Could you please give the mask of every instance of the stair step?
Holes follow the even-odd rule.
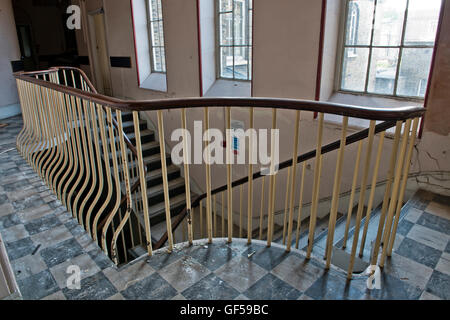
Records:
[[[149,215],[151,219],[158,216],[163,215],[165,220],[165,203],[164,201],[154,205],[150,205],[149,208]],[[186,196],[183,192],[183,194],[170,198],[170,205],[171,211],[177,208],[185,205],[186,197]],[[172,212],[173,214],[177,214],[179,212]]]
[[[158,185],[162,183],[162,169],[160,168],[158,169],[149,171],[147,175],[147,188],[149,188],[155,185]],[[169,182],[170,181],[179,177],[181,177],[181,173],[179,169],[179,168],[174,165],[171,165],[167,167],[167,173]]]
[[[128,136],[128,133],[134,133],[134,121],[123,121],[122,124],[123,130]],[[147,124],[144,120],[140,120],[139,123],[139,127],[141,131],[141,132],[147,130]]]
[[[164,189],[163,184],[159,184],[151,187],[147,189],[147,195],[149,204],[155,203],[164,202]],[[185,188],[185,181],[182,177],[169,181],[169,196],[172,197],[176,196],[182,193],[184,194]],[[138,200],[142,200],[140,196],[137,196]]]

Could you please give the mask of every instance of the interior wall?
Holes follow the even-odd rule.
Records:
[[[202,52],[201,53],[202,67],[201,65],[202,73],[202,82],[203,95],[209,90],[216,80],[216,57],[215,52],[216,48],[215,19],[215,0],[199,0],[200,23],[201,45]]]
[[[257,0],[254,4],[254,20],[253,95],[264,97],[278,97],[308,99],[313,100],[315,96],[320,34],[320,26],[322,5],[322,1],[298,0]]]
[[[425,118],[425,123],[423,136],[417,144],[414,162],[413,172],[419,172],[423,173],[422,177],[416,179],[419,186],[426,189],[443,194],[450,195],[450,114],[449,110],[450,92],[450,35],[448,31],[450,28],[450,3],[443,1],[444,4],[442,16],[442,23],[440,29],[434,63],[434,67],[426,105],[427,110]]]
[[[307,99],[313,100],[315,96],[320,32],[321,1],[293,0],[256,0],[254,6],[254,53],[253,96]],[[130,3],[122,0],[109,0],[104,4],[106,19],[110,56],[131,56],[133,66],[129,69],[112,68],[113,87],[115,95],[130,99],[153,99],[174,97],[199,96],[199,67],[197,8],[195,0],[163,0],[164,27],[166,43],[168,93],[162,93],[144,89],[138,87]],[[440,170],[450,165],[447,156],[450,148],[447,129],[437,132],[435,126],[447,127],[450,122],[444,117],[433,119],[433,112],[441,113],[448,100],[448,88],[440,82],[448,84],[449,35],[441,35],[435,70],[442,69],[434,75],[427,118],[431,117],[432,125],[428,124],[423,139],[418,143],[419,159],[415,153],[413,172],[418,173]],[[280,161],[292,158],[292,145],[283,141],[292,141],[294,111],[279,111],[277,125],[280,130]],[[300,127],[300,153],[313,150],[316,142],[317,121],[310,112],[303,112]],[[331,153],[324,158],[320,198],[331,195],[336,159],[336,153]],[[331,35],[336,33],[335,28],[328,26],[325,37],[324,72],[331,70],[336,60],[332,51],[338,41]],[[356,144],[347,148],[345,164],[341,192],[350,190],[353,175]],[[178,110],[172,110],[164,113],[165,127],[165,140],[169,149],[177,143],[170,140],[172,130],[180,128],[180,115]],[[286,171],[277,176],[276,212],[284,209]],[[255,124],[256,128],[271,128],[271,109],[256,109]],[[327,122],[324,129],[324,144],[340,139],[340,124]],[[210,108],[210,127],[222,129],[224,125],[224,112],[222,108]],[[226,166],[212,166],[213,187],[222,186],[226,181]],[[205,166],[191,166],[192,179],[200,186],[205,186]],[[187,112],[189,128],[193,133],[193,120],[203,120],[203,109],[192,109]],[[249,126],[247,108],[233,109],[232,118],[244,121],[245,128]],[[324,100],[332,91],[334,76],[329,73],[322,80],[328,83],[328,88],[322,91]],[[339,18],[335,12],[337,5],[329,2],[328,13],[333,25],[337,25]],[[247,166],[235,166],[233,172],[233,180],[247,175]],[[306,186],[312,185],[314,160],[307,163]],[[388,155],[381,165],[379,180],[383,180],[387,171]],[[352,104],[364,104],[355,96],[347,95],[341,98]],[[392,140],[388,137],[383,148],[384,154],[390,155]],[[95,0],[86,5],[92,10],[102,6],[101,1]],[[449,29],[448,5],[442,30]],[[309,186],[305,190],[305,202],[310,202],[311,190]],[[147,117],[156,125],[156,113],[148,112]],[[255,195],[259,194],[261,181],[255,184]],[[259,205],[256,200],[254,215],[259,214]],[[234,211],[239,212],[239,202],[235,201]],[[239,190],[235,190],[234,199],[239,199]],[[370,100],[376,105],[384,104],[377,100]],[[376,137],[375,146],[379,143]]]
[[[8,118],[15,115],[20,114],[19,98],[18,97],[16,83],[12,73],[13,73],[11,62],[19,60],[21,58],[12,4],[12,0],[0,0],[0,84],[0,119]]]

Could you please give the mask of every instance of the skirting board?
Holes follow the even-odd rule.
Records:
[[[11,104],[13,105],[0,106],[0,120],[6,119],[21,114],[21,109],[20,104]]]

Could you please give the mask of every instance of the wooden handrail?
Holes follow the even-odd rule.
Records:
[[[231,98],[227,97],[207,98],[175,98],[159,100],[133,101],[128,101],[99,94],[95,92],[88,92],[78,89],[64,86],[31,77],[29,76],[37,73],[19,72],[14,74],[15,78],[29,82],[48,88],[62,92],[106,106],[123,111],[152,111],[170,109],[178,109],[187,107],[191,108],[216,107],[249,107],[308,111],[338,115],[370,120],[391,121],[405,120],[423,116],[425,109],[417,106],[393,107],[382,108],[357,106],[325,102],[293,99],[271,98]],[[56,71],[63,68],[52,68],[46,72]],[[78,71],[83,74],[81,70],[74,68],[73,69]]]

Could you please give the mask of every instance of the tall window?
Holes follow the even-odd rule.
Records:
[[[218,27],[217,44],[218,66],[218,78],[245,80],[251,80],[252,44],[252,0],[217,0],[217,7],[218,15],[217,19]]]
[[[441,4],[441,0],[348,0],[346,12],[345,35],[339,88],[344,91],[416,98],[424,98],[429,75]]]
[[[150,43],[151,69],[152,73],[165,73],[166,71],[165,51],[164,40],[163,24],[162,9],[161,0],[148,0],[148,11],[147,9],[148,19],[149,37]]]

